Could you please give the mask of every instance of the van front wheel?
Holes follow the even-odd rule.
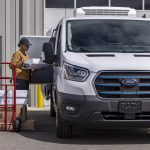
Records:
[[[71,138],[72,136],[72,126],[68,121],[61,119],[58,113],[56,115],[56,134],[58,138]]]

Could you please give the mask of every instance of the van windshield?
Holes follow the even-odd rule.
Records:
[[[76,52],[138,52],[150,52],[150,23],[149,21],[129,20],[73,20],[67,22],[67,48],[69,51]]]

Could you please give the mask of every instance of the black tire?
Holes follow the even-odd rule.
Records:
[[[20,132],[21,130],[21,121],[18,117],[14,122],[14,131],[16,132]]]
[[[56,117],[56,114],[53,103],[54,103],[53,100],[53,98],[51,98],[50,103],[50,116],[52,117]]]
[[[68,121],[61,119],[59,115],[57,115],[56,118],[56,134],[58,138],[71,138],[72,136],[72,126]]]

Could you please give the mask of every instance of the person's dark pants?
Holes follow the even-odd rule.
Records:
[[[16,82],[16,90],[29,90],[29,81],[21,79],[18,79],[17,77]],[[26,114],[23,114],[26,116],[26,120],[27,120],[27,107],[25,104],[25,110],[26,108],[25,112]]]
[[[29,81],[21,79],[18,79],[17,77],[16,82],[16,90],[29,90]]]

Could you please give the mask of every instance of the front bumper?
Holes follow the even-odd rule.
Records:
[[[85,95],[78,95],[66,94],[58,92],[57,97],[57,105],[59,113],[62,119],[66,120],[74,124],[90,126],[92,125],[100,127],[110,127],[125,127],[123,126],[130,127],[150,127],[150,99],[145,99],[147,100],[141,99],[132,99],[132,101],[141,101],[142,105],[141,109],[141,113],[135,114],[127,114],[119,113],[118,108],[118,102],[122,100],[114,99],[100,99],[95,96]],[[66,106],[70,106],[75,108],[75,111],[66,110]],[[126,99],[128,100],[130,100],[131,99]],[[126,100],[125,99],[121,99],[124,100]]]

